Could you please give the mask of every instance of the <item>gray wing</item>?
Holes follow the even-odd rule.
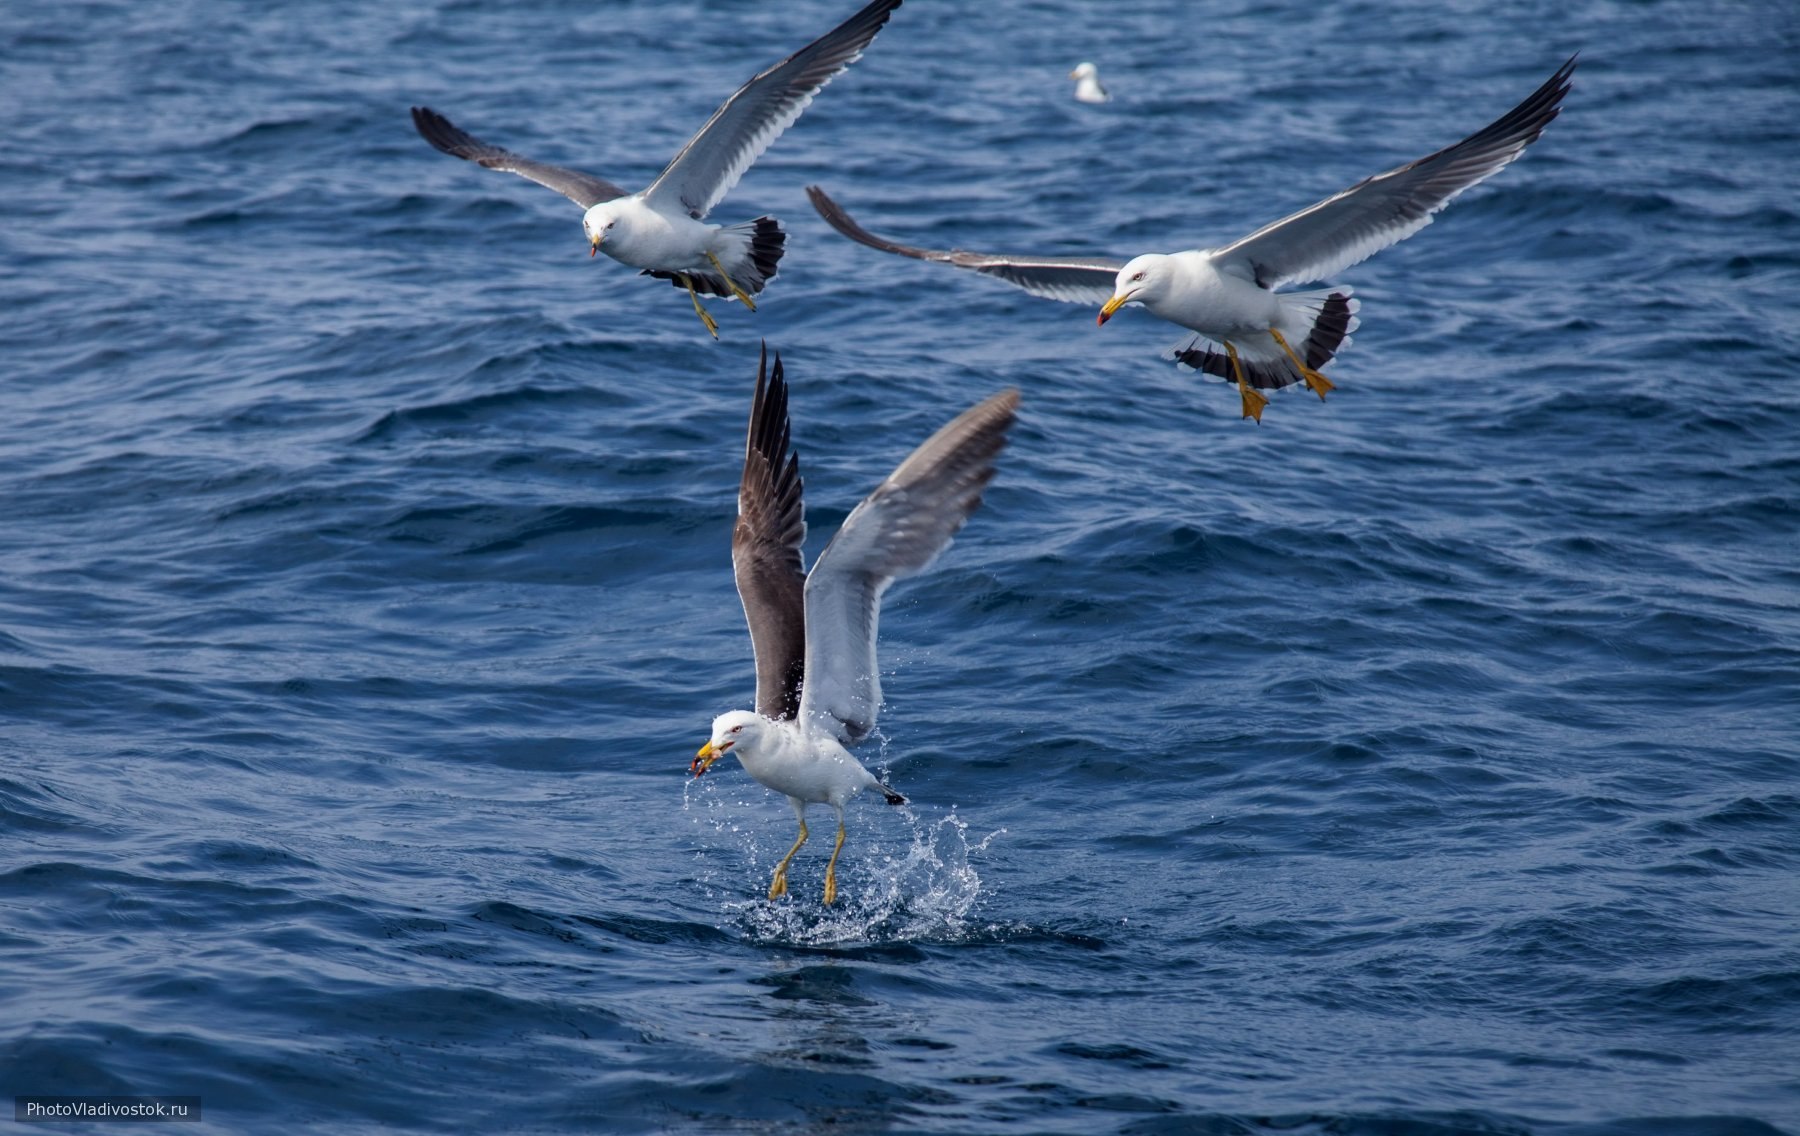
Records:
[[[486,168],[513,173],[559,192],[585,209],[598,203],[626,196],[627,191],[602,178],[557,166],[528,159],[474,137],[428,107],[413,107],[411,111],[414,124],[420,135],[435,148],[449,155],[474,162]]]
[[[1517,158],[1557,115],[1577,60],[1573,57],[1521,104],[1484,129],[1454,145],[1406,165],[1372,177],[1309,208],[1267,226],[1212,254],[1215,264],[1239,263],[1253,273],[1256,283],[1266,288],[1322,280],[1419,231],[1454,197],[1500,170]]]
[[[647,204],[670,211],[678,207],[697,219],[705,217],[767,147],[800,116],[821,88],[859,57],[903,0],[873,0],[849,19],[781,62],[758,74],[731,96],[696,133],[644,193]]]
[[[805,189],[817,212],[839,233],[870,248],[916,259],[946,263],[1000,279],[1040,297],[1073,303],[1102,304],[1113,295],[1116,275],[1125,262],[1101,258],[1066,258],[994,255],[955,250],[939,251],[902,245],[869,232],[849,216],[838,203],[815,184]]]
[[[775,720],[793,718],[798,711],[805,654],[804,574],[801,550],[806,532],[798,457],[791,451],[787,391],[779,354],[765,384],[767,356],[766,345],[759,366],[757,384],[749,421],[736,524],[732,541],[734,574],[750,632],[756,663],[756,713]]]
[[[994,461],[1015,418],[1019,392],[1008,389],[967,410],[928,439],[851,512],[806,579],[806,679],[800,700],[800,718],[834,730],[845,744],[859,740],[873,729],[881,700],[876,651],[881,596],[894,580],[923,571],[950,543],[952,538],[980,503],[981,492],[994,475]]]

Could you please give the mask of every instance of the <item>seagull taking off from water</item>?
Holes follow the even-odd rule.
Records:
[[[766,216],[732,226],[706,225],[703,220],[770,144],[796,120],[824,85],[859,57],[903,0],[874,0],[833,30],[748,81],[720,106],[649,187],[635,194],[594,175],[528,159],[472,136],[427,106],[411,108],[417,131],[436,149],[491,169],[517,174],[563,194],[585,209],[583,226],[592,254],[598,252],[686,289],[704,326],[716,340],[719,326],[699,300],[699,293],[737,299],[754,311],[753,298],[776,273],[787,236],[774,218]]]
[[[825,874],[823,900],[829,906],[837,896],[835,865],[845,840],[844,807],[851,797],[866,788],[883,794],[889,804],[905,804],[905,798],[878,780],[846,750],[872,732],[881,701],[876,642],[882,595],[895,580],[921,572],[937,558],[978,505],[1019,404],[1017,390],[1001,391],[961,414],[926,440],[849,514],[809,572],[804,571],[801,551],[806,533],[798,457],[791,449],[786,386],[779,354],[765,382],[766,351],[759,370],[750,418],[733,545],[734,573],[754,648],[757,677],[755,711],[737,710],[720,715],[689,769],[698,778],[722,755],[730,751],[756,781],[787,796],[800,824],[797,840],[776,868],[767,896],[773,901],[787,892],[788,866],[808,838],[807,805],[828,803],[838,816],[836,843]]]

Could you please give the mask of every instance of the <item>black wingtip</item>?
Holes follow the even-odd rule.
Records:
[[[840,205],[818,184],[808,184],[804,190],[815,211],[833,228],[852,239],[862,241],[862,237],[858,235],[860,228],[848,216]]]
[[[1517,107],[1481,133],[1497,133],[1496,128],[1510,127],[1529,131],[1528,141],[1535,141],[1541,130],[1559,115],[1562,103],[1572,88],[1572,76],[1577,66],[1580,55],[1579,51],[1567,59],[1536,91]]]
[[[866,5],[848,18],[835,31],[847,31],[862,35],[866,34],[870,39],[884,27],[894,11],[900,7],[905,0],[871,0]]]
[[[413,106],[411,110],[411,116],[416,132],[435,149],[455,157],[466,157],[457,149],[468,141],[467,136],[446,117],[427,106]]]
[[[908,799],[902,795],[885,786],[881,786],[887,804],[894,806],[904,805],[908,803]]]
[[[920,260],[956,263],[958,254],[904,245],[872,233],[852,218],[843,207],[826,193],[820,186],[813,184],[805,187],[805,191],[815,210],[826,223],[841,235],[855,242],[876,250]]]
[[[1567,94],[1572,84],[1572,77],[1579,64],[1581,52],[1578,50],[1562,64],[1551,78],[1543,86],[1557,88],[1557,98],[1558,102]]]
[[[843,208],[817,184],[805,186],[805,191],[815,210],[827,224],[842,235],[858,243],[880,250],[888,250],[892,243],[875,236],[852,219]]]
[[[773,470],[784,470],[784,465],[795,467],[787,475],[797,477],[797,454],[790,454],[791,434],[788,405],[788,393],[781,354],[774,352],[773,365],[769,366],[769,353],[765,340],[761,349],[756,385],[747,432],[746,458],[759,453]]]

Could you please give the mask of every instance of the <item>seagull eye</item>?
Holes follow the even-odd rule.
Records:
[[[744,727],[742,725],[738,725],[733,727],[730,732],[733,734],[739,734]]]
[[[1143,280],[1145,274],[1142,272],[1138,272],[1132,278],[1132,282],[1139,282]]]

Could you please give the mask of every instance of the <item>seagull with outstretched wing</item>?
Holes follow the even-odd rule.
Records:
[[[1121,307],[1132,303],[1198,334],[1169,355],[1178,363],[1237,383],[1245,416],[1259,420],[1269,398],[1261,392],[1303,382],[1322,398],[1334,385],[1319,371],[1348,344],[1359,306],[1348,287],[1278,293],[1277,286],[1322,281],[1421,230],[1451,199],[1512,163],[1558,114],[1577,61],[1572,57],[1523,102],[1489,126],[1445,149],[1376,176],[1223,247],[1144,255],[1125,262],[1104,258],[1034,257],[923,249],[880,238],[863,227],[817,185],[806,188],[814,207],[833,228],[852,240],[888,253],[949,264],[1003,280],[1038,296],[1069,302],[1101,304],[1097,322],[1104,325]]]
[[[722,104],[649,187],[635,194],[597,176],[525,158],[474,137],[428,107],[411,108],[415,128],[437,150],[495,170],[517,174],[563,194],[585,210],[582,224],[591,249],[686,289],[704,326],[716,340],[719,325],[699,300],[700,293],[738,300],[751,310],[784,253],[786,234],[774,218],[766,216],[724,227],[703,221],[765,149],[800,116],[819,90],[861,55],[903,0],[873,0],[842,24],[747,82]]]
[[[881,701],[876,645],[881,599],[893,581],[922,572],[939,556],[978,505],[1020,401],[1016,390],[1002,391],[962,413],[924,442],[851,512],[808,573],[801,552],[806,533],[798,459],[791,449],[787,388],[779,354],[769,372],[764,351],[750,417],[733,544],[734,573],[752,639],[757,672],[755,711],[735,710],[715,718],[710,739],[689,766],[696,778],[728,751],[756,781],[787,796],[799,821],[798,838],[776,869],[768,893],[771,901],[787,893],[787,868],[808,838],[807,805],[829,804],[839,819],[836,842],[824,879],[824,903],[833,903],[837,893],[835,866],[845,840],[844,807],[862,789],[876,790],[895,806],[906,800],[871,774],[847,749],[872,732]]]

